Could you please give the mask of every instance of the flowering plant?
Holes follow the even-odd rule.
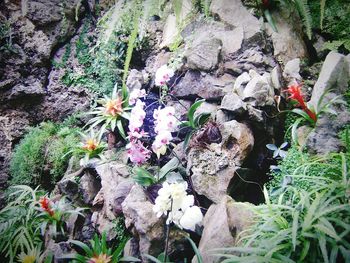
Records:
[[[301,86],[300,84],[296,84],[294,85],[290,85],[287,90],[287,92],[291,94],[288,98],[297,101],[299,107],[300,105],[301,109],[294,109],[292,110],[293,112],[298,114],[304,118],[308,121],[314,126],[317,120],[317,116],[313,110],[309,109],[304,100],[303,96],[301,92]]]
[[[119,262],[119,260],[122,260],[121,257],[125,245],[128,239],[127,237],[123,238],[116,248],[114,247],[108,247],[106,237],[106,233],[103,233],[100,239],[96,233],[93,238],[90,242],[90,246],[82,242],[76,240],[72,240],[69,242],[85,251],[83,255],[81,254],[67,255],[63,258],[75,259],[77,262],[88,263],[110,263]],[[128,257],[129,260],[133,262],[139,262],[138,258]]]
[[[37,209],[42,212],[36,217],[42,221],[40,228],[43,236],[49,225],[49,230],[54,238],[57,234],[57,229],[64,234],[65,222],[71,214],[78,214],[82,216],[84,215],[79,212],[85,209],[81,208],[77,208],[73,210],[69,209],[69,206],[65,202],[64,198],[62,198],[58,201],[52,201],[48,196],[41,196],[37,203]]]
[[[163,100],[163,99],[166,95],[168,91],[168,87],[167,84],[174,75],[174,70],[171,70],[173,69],[167,67],[167,65],[163,65],[156,71],[155,80],[155,85],[160,87],[160,99]]]
[[[152,151],[156,154],[158,158],[166,153],[167,147],[170,143],[173,138],[171,133],[175,131],[178,125],[178,122],[175,116],[175,108],[168,106],[161,109],[155,110],[153,115],[155,119],[155,128],[156,136],[155,140],[152,145]]]
[[[178,227],[194,231],[196,225],[201,223],[203,216],[201,211],[199,207],[194,205],[194,199],[193,195],[187,195],[186,191],[188,186],[186,182],[180,182],[172,183],[164,182],[161,189],[158,192],[158,196],[155,201],[155,206],[154,204],[153,210],[159,218],[165,214],[167,218],[166,224],[175,223]]]
[[[92,129],[98,125],[102,125],[100,131],[100,137],[102,137],[102,134],[109,128],[113,133],[117,127],[120,135],[124,138],[126,137],[124,129],[122,119],[129,119],[129,115],[128,111],[131,109],[128,106],[128,102],[127,98],[122,98],[125,96],[119,95],[116,86],[113,90],[111,97],[104,96],[104,98],[97,101],[102,106],[98,107],[91,111],[86,114],[97,115],[88,121],[87,125],[90,125],[89,129]]]

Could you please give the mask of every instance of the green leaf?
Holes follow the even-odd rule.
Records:
[[[314,120],[304,111],[300,109],[296,108],[292,110],[292,112],[297,114],[313,125],[315,124]]]
[[[195,127],[199,128],[199,127],[203,125],[208,121],[211,116],[211,114],[209,113],[202,113],[195,117],[194,122]]]
[[[187,115],[188,117],[189,122],[191,127],[194,128],[195,128],[194,121],[194,114],[197,109],[205,100],[203,99],[201,100],[199,100],[194,103],[190,108]]]
[[[166,176],[169,172],[173,171],[177,168],[179,164],[179,160],[175,157],[173,157],[170,161],[165,164],[159,171],[159,176],[158,178],[159,180]]]
[[[143,186],[147,186],[146,187],[154,184],[157,182],[155,177],[144,168],[142,167],[134,167],[133,172],[136,175],[132,178],[136,181],[135,182]]]
[[[122,121],[120,120],[117,121],[117,126],[119,133],[122,137],[123,139],[127,139],[126,138],[125,132],[122,124]]]
[[[274,32],[278,32],[276,25],[274,21],[273,17],[272,17],[270,12],[269,9],[265,9],[264,11],[264,15],[269,24],[273,30]]]
[[[196,245],[193,241],[192,239],[187,236],[184,237],[190,242],[190,243],[195,253],[197,260],[198,263],[203,263],[203,259],[201,255],[199,250],[198,249]]]
[[[297,209],[293,214],[292,232],[292,237],[293,251],[295,251],[297,242],[298,223],[299,217],[299,212]]]

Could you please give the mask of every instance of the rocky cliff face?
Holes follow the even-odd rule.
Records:
[[[2,146],[0,150],[0,187],[4,187],[8,174],[8,163],[14,146],[22,136],[28,126],[37,124],[44,120],[58,121],[89,105],[89,95],[84,89],[74,90],[63,86],[54,72],[50,72],[52,60],[56,57],[62,55],[61,47],[71,40],[81,23],[81,19],[86,11],[83,6],[76,10],[76,1],[50,1],[41,0],[37,1],[1,1],[0,6],[0,18],[3,29],[3,35],[1,40],[0,63],[0,142]]]

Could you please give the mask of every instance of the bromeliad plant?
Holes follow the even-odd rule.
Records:
[[[95,130],[91,130],[89,135],[79,132],[81,136],[82,140],[78,145],[78,147],[72,150],[73,153],[79,156],[79,155],[83,155],[85,156],[81,159],[81,163],[86,164],[90,159],[95,158],[99,158],[100,154],[107,148],[107,144],[101,140],[100,136],[93,131]]]
[[[73,210],[66,204],[64,198],[62,198],[58,201],[55,202],[46,196],[42,196],[37,203],[37,210],[42,211],[37,217],[39,221],[41,221],[40,229],[43,236],[48,229],[53,237],[57,236],[58,231],[64,235],[65,229],[65,222],[71,214],[76,214],[84,216],[81,212],[84,208],[77,208]]]
[[[107,129],[111,130],[113,133],[117,127],[120,135],[125,139],[126,137],[125,132],[123,126],[123,121],[128,120],[130,116],[128,112],[130,109],[128,105],[128,91],[123,90],[119,93],[116,85],[112,93],[111,98],[105,95],[103,99],[98,100],[97,103],[102,105],[87,113],[96,116],[88,121],[87,125],[90,125],[89,129],[92,129],[98,125],[102,125],[100,129],[100,138],[105,133]]]
[[[82,254],[66,255],[65,258],[73,259],[73,262],[78,263],[76,262],[87,263],[116,263],[123,259],[121,259],[124,247],[128,239],[126,237],[119,243],[117,247],[109,247],[106,240],[106,233],[103,233],[100,239],[97,233],[91,241],[90,239],[90,246],[82,242],[75,240],[71,240],[70,243],[79,247],[79,248],[85,252]],[[140,262],[137,258],[128,257],[123,260],[128,260],[134,262]]]

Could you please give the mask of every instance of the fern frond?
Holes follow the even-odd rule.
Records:
[[[305,27],[308,38],[311,40],[312,36],[312,22],[311,13],[308,5],[308,1],[306,0],[295,0],[295,2],[294,2],[299,13],[303,21],[303,23]]]

